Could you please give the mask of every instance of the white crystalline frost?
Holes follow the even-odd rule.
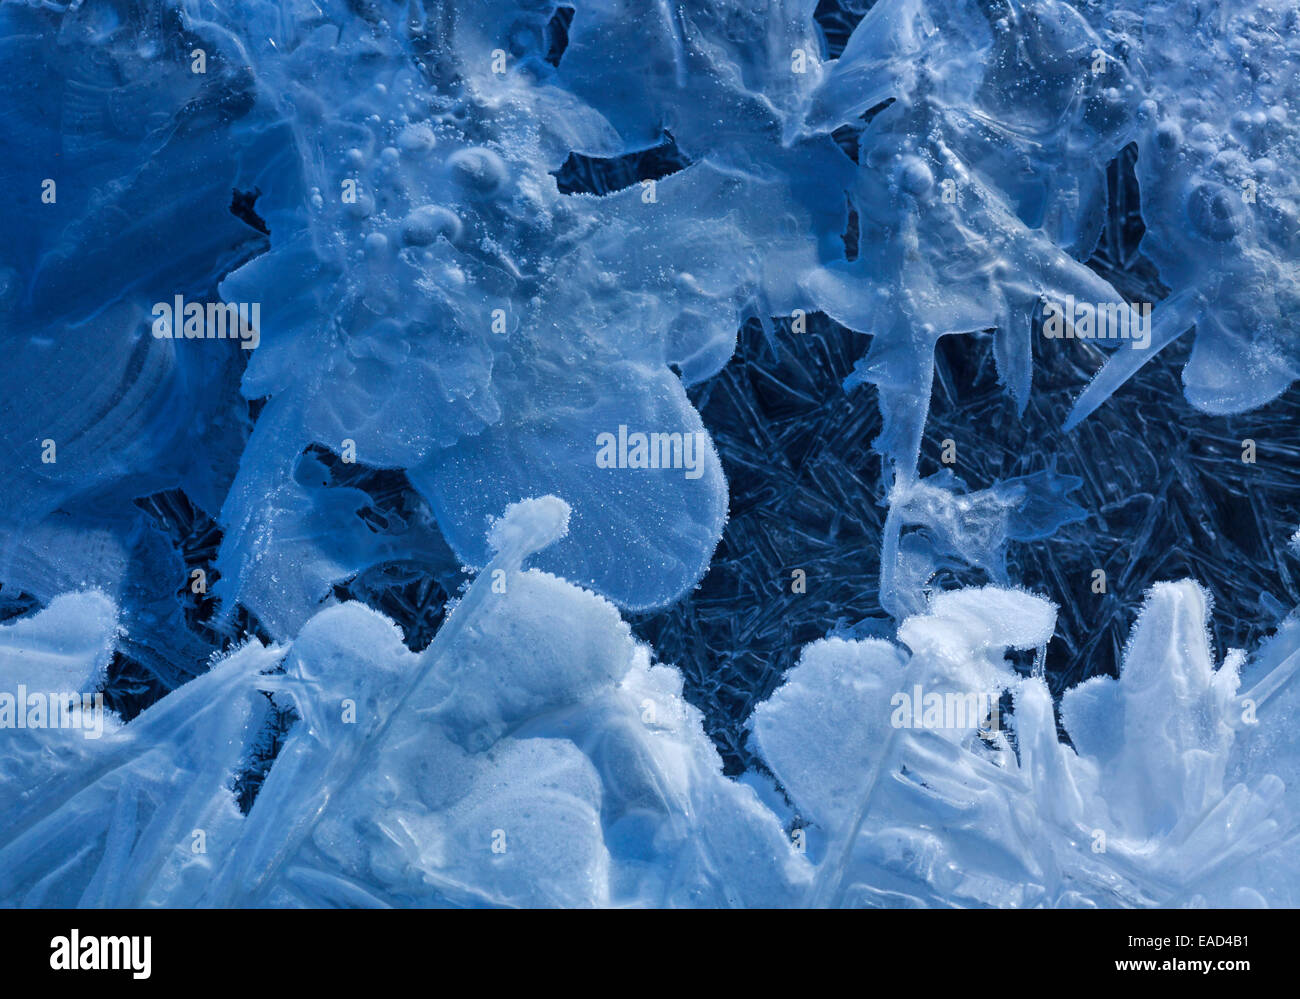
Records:
[[[568,504],[554,496],[523,500],[510,505],[503,516],[492,524],[488,537],[492,551],[504,557],[516,559],[540,550],[567,534],[571,509]]]
[[[1036,595],[994,586],[940,593],[899,628],[898,641],[827,639],[810,644],[781,687],[753,712],[753,739],[790,806],[755,778],[730,781],[675,668],[656,664],[607,599],[522,563],[565,533],[568,504],[550,495],[513,504],[489,529],[493,556],[423,654],[409,652],[392,622],[355,602],[317,612],[286,647],[245,646],[97,741],[69,731],[3,731],[5,828],[0,834],[0,903],[9,905],[678,906],[907,905],[1289,905],[1299,899],[1300,871],[1286,846],[1295,807],[1275,766],[1294,778],[1295,736],[1290,726],[1300,627],[1288,625],[1249,664],[1237,653],[1216,667],[1206,635],[1207,597],[1192,581],[1157,585],[1148,595],[1117,679],[1095,678],[1065,694],[1060,714],[1073,746],[1060,742],[1051,697],[1041,678],[1021,676],[1006,654],[1045,645],[1055,624],[1055,607]],[[104,597],[86,592],[61,598],[40,614],[0,631],[5,678],[33,684],[94,682],[116,634],[116,610]],[[240,815],[229,788],[261,726],[266,703],[260,688],[298,712],[249,814]]]
[[[1060,714],[1074,748],[1059,742],[1050,694],[1040,678],[1019,678],[1001,662],[1003,648],[1033,648],[1049,639],[1055,612],[1041,597],[991,588],[962,590],[935,597],[930,614],[905,621],[898,636],[913,650],[910,658],[886,642],[828,640],[811,645],[784,684],[753,716],[756,745],[798,807],[824,831],[829,845],[811,899],[818,904],[1179,905],[1294,904],[1300,880],[1283,840],[1293,822],[1284,806],[1284,783],[1258,758],[1233,781],[1225,779],[1232,760],[1260,737],[1272,739],[1280,757],[1294,755],[1294,735],[1281,735],[1285,716],[1260,707],[1256,724],[1242,724],[1246,700],[1238,696],[1240,654],[1215,669],[1206,631],[1207,598],[1197,584],[1187,581],[1154,586],[1128,645],[1120,678],[1097,677],[1065,693]],[[976,734],[973,726],[896,727],[889,694],[910,691],[915,683],[940,692],[1009,689],[1014,699],[1010,741],[1003,730]],[[1288,657],[1256,689],[1267,692],[1289,680],[1296,668]]]
[[[278,830],[304,810],[295,799],[332,800],[309,836],[269,867],[257,860],[243,865],[261,878],[221,901],[347,901],[347,885],[364,885],[374,902],[533,905],[787,904],[809,872],[751,790],[723,778],[718,756],[702,731],[700,715],[682,700],[680,676],[668,668],[654,667],[612,604],[544,572],[518,569],[518,559],[563,534],[567,505],[551,497],[513,505],[491,531],[498,554],[426,652],[416,657],[396,644],[350,637],[383,627],[377,614],[351,605],[313,627],[314,643],[299,659],[299,640],[289,661],[289,674],[311,672],[314,689],[342,695],[355,671],[374,667],[331,650],[341,642],[378,653],[394,683],[362,710],[376,715],[375,731],[353,767],[333,766],[329,757],[355,752],[324,705],[318,713],[325,732],[296,728],[284,750],[326,779],[265,787],[248,819],[250,828]],[[497,563],[508,564],[503,593],[492,586]],[[308,884],[301,875],[302,864],[326,868]]]
[[[111,655],[117,631],[117,613],[112,601],[97,591],[58,595],[41,613],[0,627],[0,691],[12,692],[19,683],[41,691],[78,693],[94,690],[101,681]]]

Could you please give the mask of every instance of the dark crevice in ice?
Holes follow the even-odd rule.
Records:
[[[401,627],[405,644],[412,652],[421,652],[429,645],[445,618],[451,593],[435,576],[438,568],[414,561],[395,561],[376,565],[334,587],[333,594],[338,601],[357,600],[387,616]]]
[[[875,0],[819,0],[813,15],[825,39],[828,59],[837,59],[842,53],[854,29],[874,4]]]
[[[624,189],[644,180],[656,180],[679,171],[690,165],[690,160],[678,147],[672,135],[665,131],[663,140],[655,146],[614,157],[594,157],[572,152],[558,170],[553,171],[560,192],[566,194],[581,193],[603,195]]]
[[[259,692],[265,700],[265,713],[261,727],[252,742],[242,768],[234,777],[232,788],[240,813],[248,815],[293,725],[300,717],[292,706],[282,706],[267,692]]]
[[[237,218],[264,235],[270,236],[270,231],[265,222],[257,213],[254,206],[257,199],[262,193],[260,188],[255,188],[250,191],[242,191],[238,189],[232,189],[232,198],[229,210]]]
[[[194,631],[204,629],[215,613],[217,601],[211,595],[212,586],[219,577],[215,564],[223,533],[214,520],[192,503],[181,489],[172,489],[134,500],[135,504],[148,514],[156,528],[166,534],[184,562],[184,577],[178,588],[187,626]],[[194,593],[191,573],[197,569],[205,574],[204,593]]]
[[[42,604],[36,597],[26,592],[13,587],[6,588],[4,584],[0,582],[0,623],[7,623],[29,615],[36,611],[42,609]]]
[[[469,580],[448,548],[444,559],[437,564],[412,559],[381,562],[365,569],[332,587],[332,596],[339,601],[357,600],[389,617],[401,628],[406,646],[417,653],[428,646],[446,616],[448,600]],[[375,533],[399,533],[416,528],[441,538],[435,519],[424,498],[412,486],[404,470],[379,467],[344,461],[340,455],[317,443],[305,448],[296,470],[297,480],[305,485],[328,488],[349,487],[366,493],[371,502],[357,511],[359,518]]]
[[[861,137],[874,118],[894,103],[895,99],[891,97],[864,112],[855,123],[839,126],[831,133],[831,137],[845,154],[855,163],[860,163],[860,151]]]
[[[850,262],[858,260],[859,251],[859,215],[852,201],[847,199],[847,215],[846,228],[841,237],[845,247],[845,259]]]
[[[412,486],[404,470],[372,466],[353,461],[345,461],[341,455],[318,443],[305,448],[295,468],[295,480],[304,485],[327,488],[355,488],[367,494],[372,502],[359,510],[357,516],[375,533],[395,533],[417,522],[432,523],[427,503]]]
[[[1130,142],[1107,166],[1108,196],[1108,213],[1097,246],[1087,263],[1089,267],[1105,278],[1129,301],[1158,301],[1167,296],[1169,289],[1161,282],[1155,265],[1140,251],[1140,244],[1146,229],[1141,213],[1140,189],[1136,175],[1138,151],[1136,144]]]
[[[572,6],[559,6],[555,11],[547,25],[547,41],[548,47],[545,61],[554,67],[558,67],[568,44],[570,27],[574,18],[575,10]]]
[[[718,376],[688,390],[720,453],[730,488],[730,517],[710,568],[698,587],[679,603],[658,613],[629,616],[638,634],[652,644],[658,657],[683,671],[686,697],[704,712],[706,728],[722,756],[727,774],[739,773],[755,761],[745,746],[744,724],[755,704],[769,696],[804,645],[839,627],[849,632],[878,630],[885,617],[877,601],[878,547],[884,516],[880,458],[869,449],[881,426],[873,389],[854,390],[851,397],[840,387],[868,342],[818,313],[807,317],[807,332],[796,334],[788,318],[774,322],[775,354],[756,319],[744,324],[735,355]],[[795,570],[803,570],[804,592],[795,592]]]
[[[129,721],[162,697],[172,688],[165,680],[137,659],[118,651],[113,654],[107,672],[104,694],[105,707],[116,713],[125,721]]]
[[[250,424],[255,424],[263,411],[270,400],[271,396],[266,396],[253,399],[247,400],[248,415]]]
[[[220,622],[212,590],[220,575],[214,566],[223,535],[217,523],[178,487],[134,499],[134,504],[142,513],[142,534],[137,537],[128,589],[137,596],[131,605],[151,606],[149,596],[158,579],[139,579],[140,573],[153,574],[159,567],[151,539],[157,537],[172,550],[180,565],[167,573],[177,575],[169,598],[170,608],[153,604],[156,613],[180,614],[175,620],[175,639],[168,649],[150,647],[150,629],[128,627],[107,668],[104,692],[106,705],[128,721],[182,683],[206,671],[211,653],[226,650],[251,636],[269,644],[272,639],[251,611],[237,605],[228,622]],[[193,571],[202,570],[202,586],[197,586]]]

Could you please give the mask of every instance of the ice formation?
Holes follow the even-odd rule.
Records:
[[[1294,407],[1300,8],[1235,0],[813,3],[449,0],[76,0],[0,7],[0,178],[17,196],[0,241],[0,327],[6,343],[0,560],[0,904],[111,906],[1296,905],[1298,628],[1290,536],[1296,529]],[[156,302],[255,305],[256,342],[157,334]],[[1150,343],[1044,337],[1043,311],[1064,301],[1134,323],[1151,308]],[[1205,552],[1191,570],[1164,556],[1162,539],[1188,510]],[[1242,480],[1243,418],[1256,419],[1273,468]],[[1209,443],[1166,459],[1158,436],[1183,420]],[[1079,597],[1105,562],[1112,585]]]
[[[753,789],[727,779],[674,670],[655,665],[608,601],[545,572],[521,569],[521,559],[564,535],[570,511],[562,501],[548,497],[515,504],[491,532],[496,553],[423,654],[409,652],[391,622],[353,601],[317,613],[287,646],[245,645],[191,682],[95,743],[72,731],[35,729],[8,783],[7,826],[0,852],[0,897],[6,904],[85,905],[771,905],[790,904],[811,872]],[[247,817],[236,811],[228,783],[264,703],[258,688],[292,701],[299,717]],[[5,672],[36,687],[72,666],[46,660],[25,669],[11,654]],[[68,642],[63,657],[93,670],[98,649]],[[45,636],[58,625],[54,605],[33,619]],[[37,627],[18,622],[11,644],[36,641]],[[111,609],[101,595],[86,595],[99,614]],[[43,793],[29,800],[20,791],[38,784]]]

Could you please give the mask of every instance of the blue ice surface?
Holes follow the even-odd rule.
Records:
[[[1221,3],[1190,37],[1191,0],[1157,2],[636,4],[616,0],[393,4],[88,0],[0,7],[0,180],[19,195],[0,226],[0,332],[6,340],[0,559],[0,903],[10,905],[1297,905],[1295,739],[1300,442],[1297,438],[1297,6]],[[1103,308],[1153,304],[1150,347],[1044,336],[1044,304],[1068,298]],[[155,337],[152,306],[174,301],[259,303],[258,344]],[[596,442],[625,428],[699,441],[689,468],[603,467]],[[977,716],[909,727],[891,699],[916,687],[1001,705],[1001,726]],[[3,697],[17,688],[104,697],[60,726],[14,727]]]

